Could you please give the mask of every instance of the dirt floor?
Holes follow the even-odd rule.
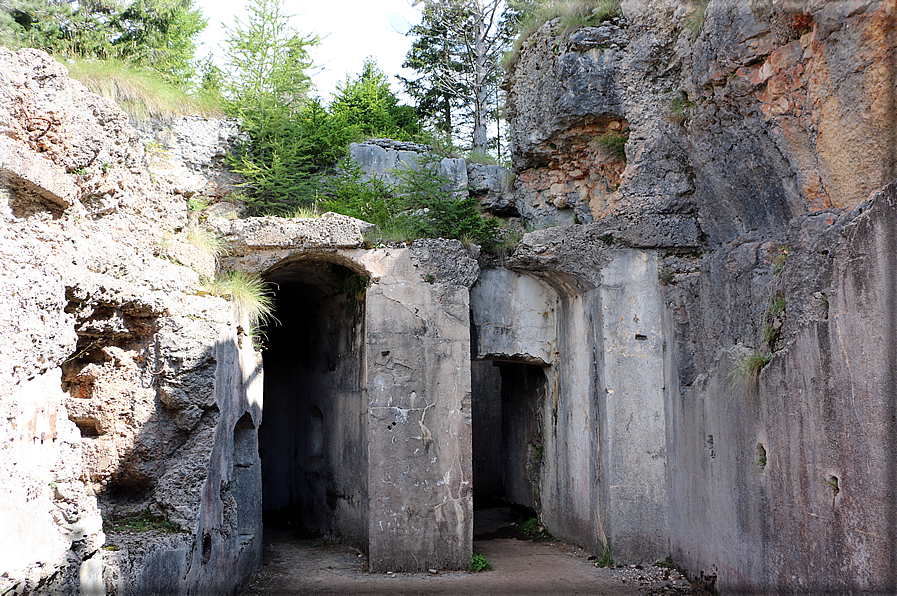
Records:
[[[397,573],[371,574],[366,572],[366,559],[359,551],[342,544],[327,543],[286,528],[265,528],[265,559],[259,575],[241,592],[242,596],[289,594],[351,595],[458,595],[462,594],[515,595],[560,595],[575,594],[601,596],[660,594],[699,594],[677,571],[653,566],[621,566],[611,569],[596,567],[595,558],[579,548],[562,542],[524,535],[511,519],[507,507],[476,511],[474,552],[482,555],[493,565],[493,570],[478,573],[458,572],[442,572],[434,574],[415,574]]]

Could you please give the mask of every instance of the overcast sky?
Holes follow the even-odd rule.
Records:
[[[293,24],[303,34],[314,33],[322,38],[321,44],[311,51],[315,64],[325,69],[312,77],[315,88],[312,93],[329,102],[337,83],[343,81],[347,74],[354,77],[361,71],[366,56],[374,56],[382,70],[389,76],[394,92],[401,92],[402,86],[393,76],[397,74],[411,75],[408,71],[402,72],[401,65],[414,39],[403,34],[421,19],[419,11],[411,5],[411,0],[301,0],[284,2],[288,14],[294,14]],[[195,4],[208,20],[208,26],[200,37],[201,44],[196,55],[202,59],[210,53],[220,59],[222,53],[221,44],[224,38],[222,23],[233,25],[235,16],[245,20],[245,0],[196,0]]]

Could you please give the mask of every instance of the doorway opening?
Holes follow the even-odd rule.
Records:
[[[543,453],[542,422],[548,385],[545,367],[519,362],[489,361],[472,363],[473,404],[472,421],[474,476],[475,538],[480,539],[499,537],[512,537],[524,523],[538,516],[541,509],[540,491]]]
[[[364,277],[341,265],[324,261],[303,261],[280,268],[264,277],[273,289],[277,324],[269,324],[263,332],[264,399],[263,418],[259,430],[259,451],[262,467],[262,507],[265,524],[283,526],[324,536],[367,550],[368,499],[367,408],[362,390],[364,374]]]

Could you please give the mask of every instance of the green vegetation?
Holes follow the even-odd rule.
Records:
[[[377,178],[365,179],[359,167],[348,159],[342,163],[340,176],[330,181],[324,192],[329,196],[323,203],[323,209],[364,220],[375,225],[377,229],[366,234],[366,241],[372,245],[393,241],[403,241],[426,237],[464,240],[492,248],[498,244],[498,221],[493,218],[485,219],[480,212],[477,200],[472,197],[458,199],[452,195],[452,182],[438,171],[439,157],[433,154],[420,156],[417,164],[408,169],[397,172],[401,182],[394,187]]]
[[[204,284],[205,290],[209,293],[227,298],[234,303],[239,317],[247,316],[254,331],[261,325],[273,320],[274,303],[266,284],[261,278],[256,275],[240,271],[230,271],[218,275],[214,280],[208,281]]]
[[[784,245],[777,248],[775,256],[773,258],[774,273],[778,274],[782,272],[788,257],[792,250],[791,246]]]
[[[513,3],[519,12],[518,36],[504,60],[505,68],[512,69],[517,60],[521,49],[528,38],[547,22],[556,19],[560,19],[560,29],[557,37],[559,46],[564,45],[573,31],[586,26],[596,26],[609,19],[620,14],[620,0],[524,0]]]
[[[613,568],[614,564],[614,561],[611,555],[609,547],[605,545],[603,552],[600,558],[595,561],[595,566],[600,567]]]
[[[479,554],[474,554],[471,561],[467,571],[474,572],[480,572],[492,570],[493,568],[491,564],[483,555]]]
[[[655,562],[654,566],[661,568],[670,569],[674,569],[676,566],[670,555],[668,555],[665,559]]]
[[[690,40],[695,41],[699,37],[703,27],[706,15],[706,10],[710,0],[695,0],[694,5],[694,10],[687,17],[685,23],[685,28]]]
[[[147,510],[136,512],[113,519],[104,519],[103,524],[103,528],[105,532],[119,532],[123,531],[138,532],[159,531],[167,533],[176,533],[181,532],[180,527],[163,517],[154,515]]]
[[[670,285],[674,279],[674,274],[673,270],[667,267],[664,267],[660,269],[658,276],[659,281],[662,286]]]
[[[736,361],[735,366],[729,376],[734,381],[735,385],[746,392],[751,391],[755,388],[760,372],[765,365],[769,363],[772,357],[771,352],[753,349],[741,355]]]
[[[199,225],[195,225],[188,228],[186,232],[186,236],[187,242],[203,252],[217,259],[228,254],[228,247],[224,240],[217,234]]]
[[[669,118],[670,120],[679,124],[683,124],[688,118],[694,105],[694,102],[690,101],[687,94],[684,90],[681,90],[672,98],[669,109]]]
[[[756,448],[757,458],[757,463],[759,471],[762,472],[767,465],[767,454],[766,450],[762,444],[758,443]]]
[[[598,137],[598,143],[608,154],[620,160],[625,163],[626,159],[625,146],[628,140],[628,134],[615,131],[608,131]]]
[[[536,517],[531,517],[522,523],[520,526],[521,531],[528,535],[538,535],[541,531],[541,527]]]
[[[193,0],[135,0],[129,3],[113,0],[74,2],[58,2],[51,0],[22,0],[0,6],[0,43],[14,48],[34,47],[62,57],[110,61],[151,68],[169,83],[188,89],[196,71],[194,38],[207,24],[200,11],[193,7]]]
[[[607,245],[613,245],[615,241],[615,240],[612,234],[611,235],[610,233],[599,236],[599,239]]]

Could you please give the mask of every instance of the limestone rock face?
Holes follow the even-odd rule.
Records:
[[[615,214],[636,213],[641,220],[673,214],[694,219],[710,241],[724,241],[756,228],[782,226],[794,216],[826,208],[856,206],[893,177],[892,158],[880,158],[894,153],[890,111],[882,102],[893,95],[893,78],[883,69],[892,48],[893,11],[878,1],[853,11],[844,3],[792,3],[779,8],[720,0],[709,5],[704,20],[692,26],[698,37],[693,41],[687,28],[692,8],[674,1],[623,2],[623,17],[562,37],[557,21],[548,23],[528,40],[507,82],[513,138],[516,200],[521,215],[536,226],[589,221]],[[626,159],[607,150],[606,140],[620,130],[626,134]]]
[[[67,78],[65,68],[40,51],[24,50],[16,54],[0,47],[0,304],[0,327],[5,341],[0,342],[0,419],[0,529],[5,572],[0,579],[0,591],[64,594],[87,593],[99,586],[114,586],[118,593],[146,593],[158,560],[178,560],[186,567],[203,507],[230,496],[216,484],[213,500],[202,496],[218,452],[232,440],[233,423],[250,408],[242,376],[230,383],[220,380],[222,366],[256,368],[252,348],[237,346],[237,321],[228,301],[199,294],[199,273],[172,261],[172,241],[187,247],[187,201],[166,183],[152,180],[140,138],[121,109]],[[150,532],[137,539],[103,521],[144,510],[169,521],[178,534]],[[261,545],[243,537],[244,558],[256,564]],[[184,589],[183,573],[170,577],[171,594]],[[228,591],[243,578],[232,575],[216,578]],[[222,528],[221,521],[204,524],[209,531]]]

